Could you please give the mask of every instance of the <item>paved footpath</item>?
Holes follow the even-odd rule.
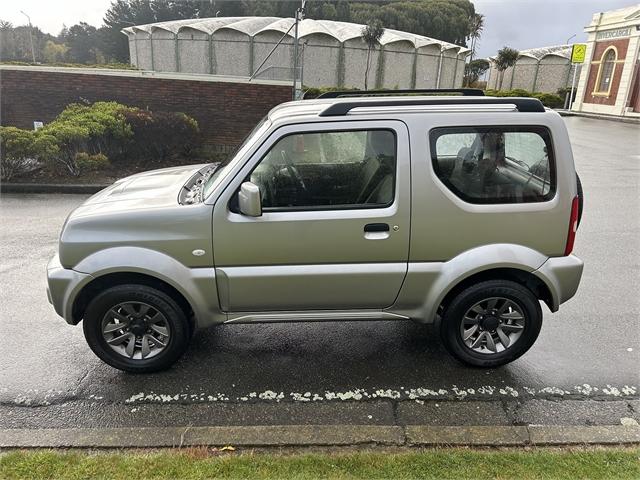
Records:
[[[45,264],[55,251],[60,228],[68,212],[85,199],[83,195],[2,195],[0,205],[0,429],[125,427],[132,428],[273,425],[449,426],[596,425],[632,425],[640,420],[640,138],[638,126],[585,118],[566,117],[578,168],[586,193],[585,210],[574,252],[587,262],[578,295],[553,316],[547,311],[541,336],[528,354],[510,365],[494,370],[469,369],[457,363],[444,352],[432,328],[405,322],[321,323],[289,325],[229,325],[197,333],[186,356],[170,371],[152,375],[128,375],[102,364],[87,348],[80,327],[68,326],[56,316],[45,297]]]

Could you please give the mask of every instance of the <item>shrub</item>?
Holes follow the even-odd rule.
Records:
[[[78,153],[85,152],[90,155],[104,154],[108,157],[118,157],[124,155],[132,136],[131,128],[125,120],[124,112],[128,107],[116,102],[97,102],[89,105],[79,104],[71,104],[53,121],[45,126],[42,130],[55,138],[59,148],[59,154],[53,157],[54,161],[65,168],[72,175],[76,176],[80,174],[80,169],[76,163],[76,157]]]
[[[105,153],[111,157],[118,156],[123,154],[132,136],[131,127],[126,123],[124,112],[131,108],[115,102],[97,102],[89,105],[77,104],[70,104],[49,126],[63,123],[70,124],[87,129],[89,136],[85,150],[92,153]]]
[[[58,150],[55,139],[49,135],[41,131],[24,130],[14,127],[0,127],[0,178],[3,180],[8,180],[18,175],[23,174],[38,168],[41,164],[40,162],[45,160],[56,154]]]
[[[125,120],[133,132],[133,141],[130,147],[130,152],[143,158],[158,159],[164,159],[173,155],[191,156],[200,143],[199,127],[197,121],[184,113],[170,112],[155,112],[135,108],[123,110]]]
[[[340,91],[358,91],[358,88],[336,87],[311,87],[303,86],[304,94],[304,99],[312,99],[316,98],[322,94],[327,92]]]
[[[564,102],[563,98],[558,95],[554,94],[546,93],[534,93],[532,97],[538,98],[546,107],[551,108],[560,108],[564,106]]]
[[[85,152],[78,152],[75,157],[75,163],[81,173],[99,170],[103,169],[109,166],[110,164],[108,157],[105,155],[100,153],[91,155]]]
[[[505,96],[522,97],[530,97],[532,96],[531,92],[528,91],[523,89],[515,89],[507,91]]]
[[[487,96],[506,97],[533,97],[539,99],[547,108],[559,108],[563,106],[564,102],[563,98],[558,95],[540,92],[532,93],[522,89],[517,89],[505,91],[499,91],[491,89],[484,90]]]
[[[52,121],[37,132],[33,132],[9,127],[3,137],[2,178],[7,179],[21,172],[29,166],[38,165],[44,162],[56,169],[61,169],[74,176],[85,172],[104,168],[112,161],[117,162],[135,155],[143,159],[164,159],[173,155],[190,156],[200,144],[199,128],[196,120],[183,113],[169,112],[155,112],[127,106],[116,102],[97,102],[92,104],[71,104]],[[6,147],[4,137],[8,143]]]
[[[53,155],[51,159],[53,162],[54,166],[59,165],[63,167],[69,173],[74,176],[78,176],[80,172],[75,162],[76,154],[88,145],[89,137],[89,131],[86,127],[78,126],[64,122],[52,123],[45,126],[42,130],[55,139],[58,149],[57,154]]]

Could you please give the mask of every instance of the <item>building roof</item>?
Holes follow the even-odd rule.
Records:
[[[566,58],[570,58],[571,56],[572,45],[559,45],[555,46],[551,46],[528,49],[520,51],[520,56],[528,56],[534,58],[538,60],[546,56],[552,55]]]
[[[635,25],[640,24],[640,3],[627,7],[594,14],[590,25],[585,28],[586,31],[590,31],[610,28],[614,28],[617,26]]]
[[[565,58],[570,59],[571,55],[572,45],[559,45],[557,46],[553,46],[541,47],[523,50],[519,51],[519,57],[529,57],[534,59],[539,60],[547,56],[557,56]],[[491,56],[488,60],[494,61],[497,56]]]
[[[264,17],[216,17],[214,18],[199,18],[155,23],[124,28],[122,32],[128,35],[143,32],[149,34],[158,29],[177,34],[183,29],[189,28],[203,32],[209,35],[223,28],[235,30],[249,36],[253,36],[266,31],[287,32],[294,22],[294,18]],[[337,21],[305,19],[299,23],[299,37],[303,38],[313,34],[324,34],[332,37],[340,42],[361,37],[364,25]],[[465,53],[471,51],[464,47],[428,37],[386,28],[380,40],[381,46],[401,41],[408,41],[416,48],[431,45],[438,45],[443,50],[455,50],[459,53]],[[293,36],[292,30],[288,35]]]

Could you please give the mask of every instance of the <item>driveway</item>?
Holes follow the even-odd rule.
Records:
[[[288,424],[484,424],[565,423],[579,424],[618,423],[624,416],[640,420],[640,138],[638,126],[569,116],[567,122],[586,197],[583,217],[574,252],[586,262],[583,279],[577,296],[552,316],[545,307],[545,322],[537,343],[524,357],[505,367],[492,370],[470,369],[455,362],[440,346],[435,329],[407,322],[316,323],[304,324],[228,325],[196,333],[185,357],[169,371],[152,375],[129,375],[102,364],[85,345],[81,326],[71,327],[58,318],[47,301],[45,291],[45,264],[56,250],[58,234],[67,214],[87,197],[79,195],[2,195],[0,241],[0,428],[198,425]]]

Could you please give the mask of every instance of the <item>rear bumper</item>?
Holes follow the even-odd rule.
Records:
[[[562,257],[554,257],[550,258],[539,268],[532,273],[542,280],[549,288],[552,298],[552,305],[548,305],[553,312],[559,310],[559,305],[571,299],[575,294],[578,288],[582,274],[584,264],[582,260],[573,255]]]
[[[75,324],[78,322],[73,319],[73,304],[77,295],[84,286],[94,278],[90,275],[63,268],[60,262],[57,254],[50,261],[47,267],[47,294],[49,302],[52,304],[57,314],[62,317],[68,324]]]

